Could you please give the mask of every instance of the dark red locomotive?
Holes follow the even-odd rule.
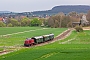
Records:
[[[27,38],[24,43],[24,46],[30,46],[34,44],[34,39],[28,38]]]

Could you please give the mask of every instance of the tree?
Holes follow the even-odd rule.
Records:
[[[8,27],[12,27],[12,24],[10,23],[6,26]]]
[[[5,27],[7,25],[1,21],[0,22],[0,27]]]
[[[25,17],[21,19],[21,26],[30,26],[30,19],[26,17]]]
[[[63,23],[62,24],[63,21],[61,20],[63,20],[65,16],[64,13],[61,12],[53,16],[51,16],[48,20],[48,25],[51,27],[57,28],[57,27],[61,28]]]
[[[17,20],[12,18],[10,21],[10,22],[14,28],[15,25],[16,26],[18,26],[18,21]]]
[[[41,25],[42,27],[47,25],[47,19],[43,18],[39,18],[39,20],[40,20],[42,24]]]
[[[86,16],[87,15],[83,15],[80,21],[80,25],[84,26],[88,26],[89,25],[89,21],[87,21]]]
[[[63,12],[61,12],[56,15],[57,16],[58,26],[58,27],[62,27],[62,21],[65,16]]]
[[[68,14],[68,15],[73,17],[77,17],[78,16],[77,12],[73,11]]]
[[[83,32],[83,30],[82,26],[76,26],[75,28],[77,32]]]
[[[48,19],[44,19],[42,23],[45,25],[43,26],[48,26]]]
[[[89,26],[90,24],[90,9],[87,14],[87,19],[89,22]]]
[[[64,16],[62,21],[61,24],[62,22],[61,26],[64,27],[72,27],[69,25],[71,21],[70,16]]]
[[[48,24],[49,27],[55,27],[55,16],[51,16],[48,20],[47,24]]]
[[[35,18],[31,20],[31,26],[39,26],[43,23],[37,18]]]

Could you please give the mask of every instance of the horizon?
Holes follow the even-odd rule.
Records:
[[[29,11],[22,11],[18,12],[14,11],[3,10],[1,11],[0,9],[0,12],[10,12],[19,13],[26,12],[30,12],[41,11],[47,11],[45,10],[41,10]],[[59,6],[90,6],[90,5],[83,5],[77,4],[79,5],[56,5]],[[57,6],[53,6],[51,9],[55,7]],[[49,8],[48,10],[50,10]]]
[[[52,0],[54,1],[50,0],[22,0],[24,1],[20,0],[0,0],[0,10],[3,11],[8,11],[19,12],[23,12],[27,11],[31,12],[34,11],[38,11],[49,10],[53,8],[54,6],[67,5],[90,5],[90,0],[73,0],[75,1],[71,0]]]

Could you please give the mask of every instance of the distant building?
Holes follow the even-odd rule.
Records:
[[[80,22],[72,22],[72,27],[76,27],[74,26],[80,25]]]
[[[75,27],[77,25],[82,25],[82,26],[90,24],[89,23],[89,21],[87,21],[86,16],[87,15],[83,15],[79,22],[72,22],[72,26]]]
[[[4,18],[0,17],[0,21],[3,21],[3,19]]]
[[[6,18],[0,17],[0,21],[3,21],[1,22],[6,23]]]

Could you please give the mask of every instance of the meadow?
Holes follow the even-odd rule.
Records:
[[[35,27],[3,27],[5,28],[0,28],[0,35],[1,33],[0,38],[0,45],[2,48],[0,48],[0,50],[3,50],[3,47],[5,49],[9,48],[10,46],[17,47],[23,46],[24,44],[24,42],[26,38],[30,38],[35,36],[39,36],[47,34],[54,33],[55,35],[56,36],[66,30],[68,28],[60,28],[62,29],[58,28],[49,28]],[[8,47],[8,46],[9,46],[9,47]]]
[[[42,46],[27,48],[22,48],[22,49],[8,54],[1,56],[0,55],[0,60],[88,60],[90,59],[89,55],[90,57],[90,37],[89,39],[90,35],[90,30],[86,30],[88,31],[81,32],[79,33],[75,31],[71,31],[73,32],[66,38],[62,40],[57,41],[53,43],[52,43]],[[64,30],[62,29],[53,29],[55,30],[51,29],[46,30],[44,31],[50,32],[52,31],[55,35],[56,37],[60,32],[61,30],[64,31],[65,29]],[[23,36],[21,35],[23,34],[19,35],[17,36]],[[25,34],[27,35],[26,32]],[[42,33],[45,34],[47,33]],[[42,32],[44,32],[43,30]],[[37,33],[36,35],[38,35]],[[13,35],[12,37],[14,37]],[[35,32],[36,34],[36,31]]]
[[[10,34],[20,32],[31,30],[37,29],[41,29],[41,27],[0,27],[0,35]]]
[[[23,45],[23,44],[26,38],[30,38],[35,36],[41,36],[41,35],[50,34],[50,33],[54,33],[56,37],[59,34],[66,30],[66,28],[62,28],[61,30],[60,28],[46,28],[46,29],[43,29],[43,28],[35,28],[35,27],[33,28],[32,27],[29,28],[29,27],[26,28],[26,27],[25,28],[21,28],[21,30],[20,30],[20,28],[12,28],[9,30],[9,28],[7,29],[5,28],[5,30],[7,30],[7,32],[5,32],[10,34],[9,32],[10,32],[11,30],[13,30],[13,33],[11,33],[12,35],[8,35],[6,34],[7,36],[2,36],[2,37],[0,37],[0,46],[20,46]],[[23,32],[23,31],[28,31],[29,32],[19,33],[19,34],[12,34],[16,32],[22,31]],[[3,28],[2,28],[3,29]],[[1,32],[1,31],[0,32]],[[9,32],[8,31],[9,31]]]

